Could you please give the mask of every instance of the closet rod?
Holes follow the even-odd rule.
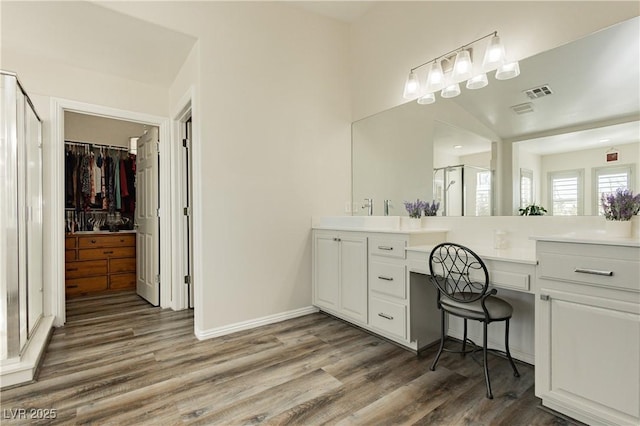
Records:
[[[118,150],[129,151],[128,147],[119,146],[115,146],[97,143],[86,142],[67,140],[65,140],[65,145],[84,146],[82,147],[93,146],[102,147],[110,149],[114,149]]]

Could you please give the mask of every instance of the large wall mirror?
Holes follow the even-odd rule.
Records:
[[[636,17],[568,44],[520,61],[521,76],[500,82],[490,76],[489,86],[478,90],[465,90],[455,99],[442,99],[438,94],[436,104],[420,105],[413,101],[355,122],[352,127],[352,173],[353,215],[368,214],[362,206],[365,198],[374,199],[374,215],[383,215],[384,200],[389,200],[391,215],[406,215],[403,201],[436,200],[442,204],[439,213],[450,216],[507,215],[518,214],[519,208],[533,203],[544,206],[552,215],[598,215],[598,194],[623,186],[640,192],[640,41],[640,17]],[[539,89],[528,96],[529,89]]]

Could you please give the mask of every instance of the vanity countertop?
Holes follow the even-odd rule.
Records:
[[[617,246],[640,247],[640,237],[634,237],[625,238],[619,237],[609,237],[606,232],[602,230],[594,230],[596,231],[582,232],[573,232],[555,235],[533,236],[529,238],[537,241],[558,242],[564,242],[586,244],[613,245]]]
[[[313,226],[313,230],[323,230],[346,231],[358,232],[377,233],[400,234],[439,234],[448,232],[448,229],[426,229],[422,228],[418,229],[404,229],[390,228],[368,227],[333,226]]]
[[[534,250],[520,249],[513,248],[509,249],[494,249],[490,247],[468,247],[484,260],[493,260],[535,265],[537,262]],[[412,246],[405,249],[408,252],[424,253],[428,256],[436,245],[422,245],[420,246]]]

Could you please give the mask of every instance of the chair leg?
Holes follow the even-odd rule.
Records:
[[[463,334],[462,351],[462,356],[465,356],[466,352],[467,333],[467,320],[465,317],[464,322],[464,330]]]
[[[520,375],[518,371],[510,353],[509,346],[509,319],[506,320],[505,329],[505,351],[511,365],[514,372],[514,376],[516,377],[520,377]]]
[[[486,395],[488,399],[493,399],[491,388],[488,368],[487,345],[487,329],[488,325],[487,322],[483,322],[483,332],[484,330],[483,339],[483,345],[484,365],[484,369],[485,379],[487,390],[487,395]]]
[[[430,369],[432,371],[434,371],[438,361],[443,351],[445,339],[446,338],[445,331],[445,314],[444,310],[441,310],[441,337],[440,346],[437,354],[435,359],[434,360]]]

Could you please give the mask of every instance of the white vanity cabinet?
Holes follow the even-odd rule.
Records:
[[[360,324],[367,324],[367,236],[361,233],[344,231],[313,231],[313,304],[341,318]]]
[[[536,395],[542,399],[544,405],[590,424],[640,425],[640,248],[638,243],[617,244],[538,240],[537,245],[538,266],[537,271],[536,312]]]

